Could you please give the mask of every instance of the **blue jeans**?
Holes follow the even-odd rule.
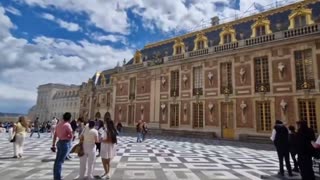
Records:
[[[137,142],[142,142],[142,133],[140,132],[138,132],[137,137]]]
[[[61,178],[62,164],[63,164],[66,157],[69,151],[70,147],[70,145],[71,141],[67,140],[59,140],[57,143],[57,149],[56,158],[54,164],[54,171],[53,169],[54,175],[54,180],[61,180]]]

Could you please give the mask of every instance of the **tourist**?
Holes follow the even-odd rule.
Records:
[[[105,128],[104,129],[104,124],[102,120],[99,120],[98,122],[98,126],[96,127],[98,132],[99,139],[101,139],[103,136]],[[99,141],[97,142],[96,143],[96,151],[98,151],[98,153],[97,157],[99,157],[101,152],[101,142]]]
[[[87,178],[90,179],[94,179],[93,175],[95,160],[96,157],[95,156],[96,147],[95,143],[99,141],[98,138],[98,132],[95,128],[95,122],[93,121],[89,121],[87,128],[86,126],[81,136],[80,137],[80,142],[82,142],[84,153],[84,155],[80,157],[80,166],[79,177],[76,179],[84,179],[85,175],[86,170],[87,172]],[[87,166],[88,168],[88,169],[86,168]]]
[[[73,119],[70,124],[71,124],[72,129],[73,133],[73,142],[75,139],[76,135],[76,131],[78,127],[77,122],[75,119]]]
[[[73,135],[72,129],[70,123],[71,117],[71,113],[67,112],[63,114],[63,120],[59,121],[58,125],[57,125],[55,133],[53,138],[52,149],[55,149],[57,137],[59,139],[57,143],[57,149],[56,158],[54,164],[54,180],[59,180],[63,179],[61,177],[62,165],[67,156],[70,150],[71,142]]]
[[[296,157],[297,153],[297,140],[296,136],[297,136],[295,131],[295,127],[291,125],[290,127],[289,125],[289,149],[291,156],[292,159],[294,163],[294,166],[293,171],[298,172],[299,172],[298,164],[297,161]]]
[[[302,180],[315,180],[315,175],[314,175],[312,158],[315,151],[314,146],[313,148],[312,144],[315,140],[315,135],[314,131],[310,128],[308,126],[306,121],[298,121],[297,143],[298,163]]]
[[[120,134],[122,131],[122,127],[123,129],[122,123],[119,121],[118,120],[117,126],[116,126],[118,134]]]
[[[51,130],[51,134],[50,138],[52,138],[55,133],[57,122],[58,124],[58,120],[54,117],[51,122],[51,128],[50,132]]]
[[[103,137],[101,141],[101,154],[102,162],[105,172],[103,176],[102,174],[102,178],[110,179],[109,173],[110,171],[110,162],[116,154],[117,134],[113,121],[111,120],[111,116],[109,112],[105,113],[104,122],[106,125],[106,129],[105,129]]]
[[[40,126],[39,118],[37,117],[33,124],[33,129],[30,135],[30,139],[35,131],[36,133],[37,131],[38,137],[39,139],[40,137],[40,128],[39,130]]]
[[[142,136],[143,128],[143,124],[141,120],[139,120],[137,126],[136,124],[137,138],[137,143],[141,143],[142,141]]]
[[[292,173],[291,165],[290,165],[289,146],[289,138],[288,129],[283,125],[282,121],[278,120],[276,120],[274,128],[272,132],[271,140],[273,141],[277,151],[277,153],[279,160],[279,167],[280,169],[278,173],[279,175],[284,176],[284,173],[283,160],[285,160],[286,166],[289,176],[293,176]]]
[[[13,127],[13,133],[12,140],[14,147],[14,158],[22,158],[22,156],[24,149],[24,142],[25,138],[28,128],[28,123],[26,117],[22,116],[20,116],[18,121]]]
[[[145,122],[143,122],[142,128],[143,126],[142,137],[142,141],[144,141],[148,132],[148,130],[147,123]]]

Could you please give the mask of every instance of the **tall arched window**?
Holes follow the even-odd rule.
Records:
[[[177,38],[175,41],[175,43],[173,47],[173,55],[177,55],[185,53],[185,46],[183,40],[181,38]]]
[[[230,25],[226,25],[223,29],[221,33],[220,34],[220,43],[219,43],[220,45],[230,43],[238,41],[236,39],[236,33],[235,29],[233,29]]]
[[[194,50],[193,48],[194,52],[196,50],[208,48],[208,40],[204,33],[203,32],[199,32],[197,35],[195,40],[194,41]]]
[[[251,26],[252,33],[251,38],[253,38],[265,35],[272,34],[272,32],[270,28],[270,21],[265,17],[261,15],[256,18],[256,22]]]

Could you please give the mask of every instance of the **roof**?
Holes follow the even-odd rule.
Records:
[[[251,37],[251,25],[254,24],[256,18],[260,15],[267,17],[270,21],[270,28],[273,33],[286,30],[289,26],[289,21],[288,16],[291,14],[292,10],[298,3],[293,4],[282,7],[251,16],[227,23],[229,25],[230,25],[234,28],[236,32],[236,36],[237,40],[248,39]],[[173,53],[173,49],[174,41],[177,37],[170,39],[151,44],[146,46],[140,51],[142,54],[142,60],[143,62],[155,59],[155,57],[161,58],[165,56],[171,56]],[[221,25],[214,26],[201,30],[205,34],[208,39],[208,47],[219,45],[220,39],[219,35],[223,28],[226,24],[219,24]],[[320,22],[320,1],[316,2],[313,0],[305,1],[303,3],[310,3],[305,6],[312,9],[313,13],[312,15],[315,22]],[[180,36],[184,43],[187,51],[192,51],[194,47],[194,42],[196,35],[199,31]],[[126,64],[129,65],[133,64],[133,58]]]

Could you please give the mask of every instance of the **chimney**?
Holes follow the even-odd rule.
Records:
[[[215,16],[211,18],[211,25],[214,26],[219,25],[219,17],[217,16]]]

